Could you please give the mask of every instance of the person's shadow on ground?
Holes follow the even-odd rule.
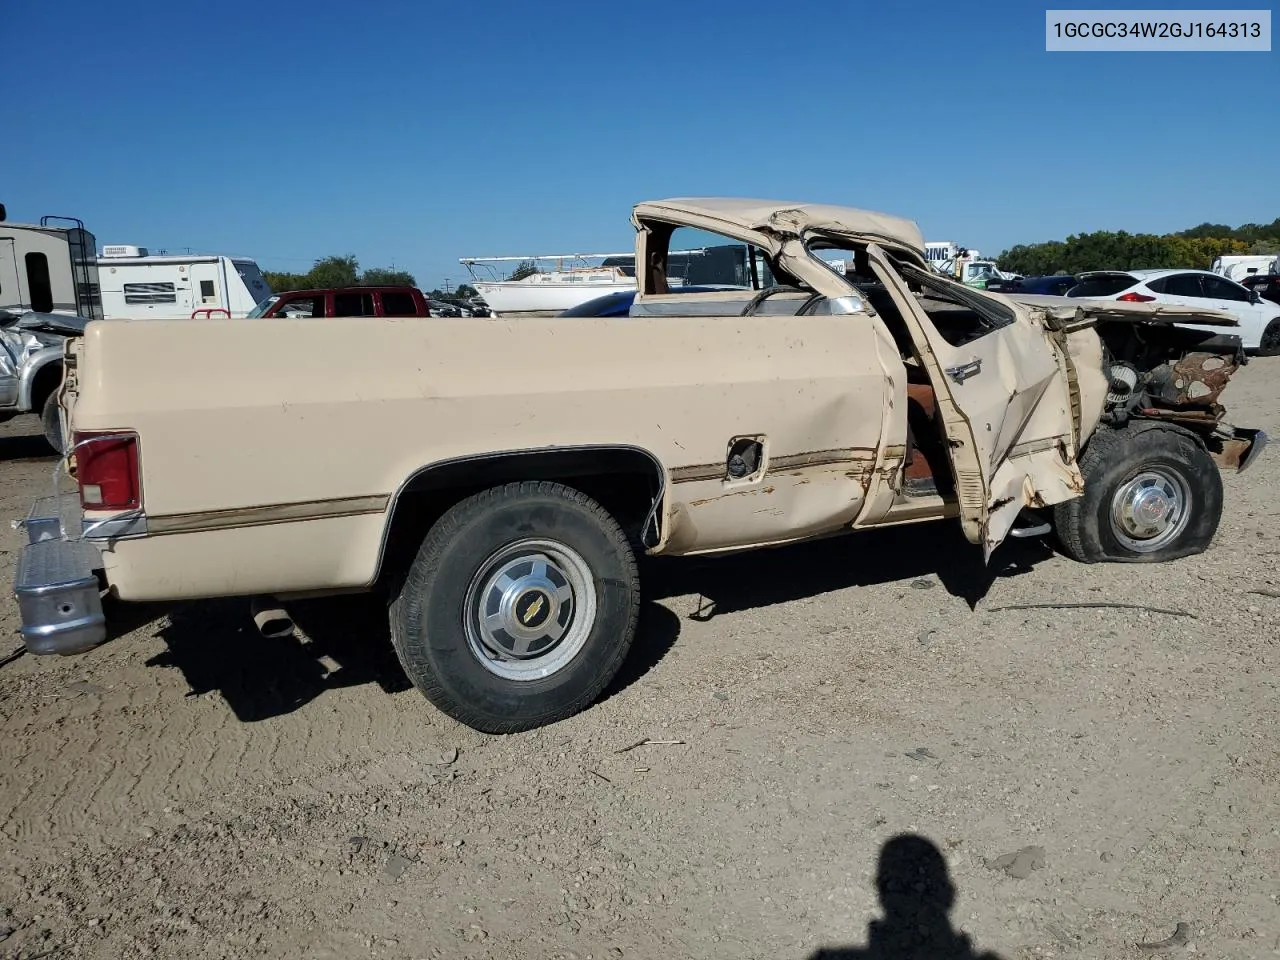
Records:
[[[884,917],[869,924],[866,947],[833,947],[818,949],[808,960],[1002,960],[992,952],[975,953],[968,935],[952,930],[948,915],[954,905],[956,893],[940,850],[930,841],[918,835],[902,834],[888,840],[881,850],[876,881]]]

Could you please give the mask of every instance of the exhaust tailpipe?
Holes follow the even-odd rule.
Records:
[[[259,597],[252,600],[250,606],[252,619],[260,634],[264,637],[274,639],[291,637],[295,631],[294,622],[287,612],[273,597]]]

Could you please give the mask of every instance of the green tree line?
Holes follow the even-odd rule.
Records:
[[[275,294],[295,290],[364,285],[397,285],[418,286],[415,277],[407,271],[384,268],[371,268],[361,271],[357,256],[349,255],[331,256],[316,260],[310,271],[302,274],[296,273],[264,271],[264,278]]]
[[[1049,275],[1108,269],[1189,268],[1208,269],[1216,257],[1224,255],[1280,253],[1280,217],[1268,224],[1245,224],[1239,227],[1206,223],[1177,233],[1161,235],[1103,231],[1068,236],[1066,240],[1015,246],[1001,253],[995,260],[1001,270],[1029,276]]]
[[[304,289],[320,289],[349,286],[418,286],[416,279],[411,272],[387,268],[371,268],[361,271],[357,256],[348,254],[330,256],[316,260],[311,270],[304,274],[284,272],[264,271],[263,276],[275,294]],[[464,299],[476,296],[477,291],[468,284],[460,284],[452,291],[432,290],[427,294],[430,298],[449,300]]]

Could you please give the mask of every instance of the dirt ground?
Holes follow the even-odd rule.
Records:
[[[1205,556],[1164,565],[1082,567],[1034,543],[1003,547],[989,572],[953,526],[925,526],[713,561],[649,562],[642,635],[619,683],[586,714],[530,734],[488,738],[433,710],[398,670],[378,605],[358,600],[314,602],[296,610],[307,639],[271,642],[256,635],[242,601],[120,611],[120,637],[81,658],[15,657],[0,667],[0,957],[315,958],[770,958],[926,956],[1028,958],[1179,956],[1254,958],[1280,955],[1280,630],[1280,447],[1246,473],[1226,477],[1227,507],[1217,542]],[[0,518],[22,517],[53,469],[32,417],[0,425]],[[1234,422],[1280,433],[1280,360],[1254,360],[1227,392]],[[21,648],[7,578],[0,602],[0,657]],[[19,535],[4,525],[0,551],[10,572]]]

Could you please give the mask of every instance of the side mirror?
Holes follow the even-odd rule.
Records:
[[[1256,289],[1250,289],[1249,294],[1249,302],[1252,304],[1256,304],[1261,302],[1262,298]]]

